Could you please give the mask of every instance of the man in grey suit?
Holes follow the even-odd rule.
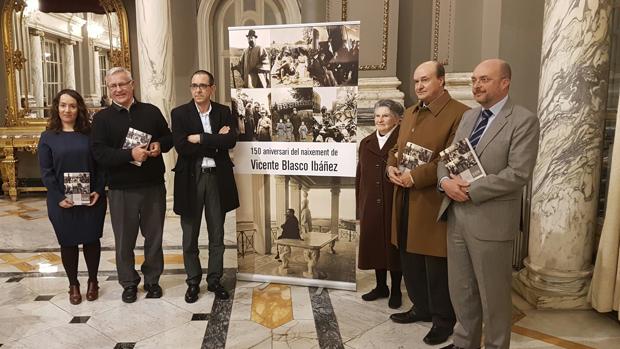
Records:
[[[511,259],[514,237],[519,228],[522,188],[530,179],[537,156],[539,136],[539,120],[534,114],[523,107],[513,104],[508,95],[511,77],[510,65],[499,59],[492,59],[481,62],[475,69],[472,78],[472,90],[475,100],[483,106],[465,112],[453,141],[469,138],[487,175],[469,184],[457,176],[449,175],[443,163],[438,166],[439,189],[445,193],[438,217],[448,220],[447,247],[449,286],[451,298],[458,322],[454,332],[454,343],[444,348],[480,348],[483,322],[485,324],[485,349],[509,348],[511,327]]]

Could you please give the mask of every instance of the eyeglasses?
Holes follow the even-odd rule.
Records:
[[[191,85],[190,83],[190,88],[194,90],[198,89],[205,90],[209,87],[214,86],[211,84],[196,84],[192,83]]]
[[[108,89],[113,90],[119,89],[123,89],[133,82],[133,80],[128,80],[130,81],[115,83],[117,84],[109,84],[107,85]]]
[[[482,77],[478,78],[480,79],[473,77],[471,79],[472,85],[476,85],[478,83],[483,84],[483,85],[488,83],[496,79],[494,79],[484,76]],[[505,76],[501,76],[500,75],[499,80],[506,79],[506,77]]]

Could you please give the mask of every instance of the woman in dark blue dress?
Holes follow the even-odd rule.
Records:
[[[47,203],[48,215],[60,244],[62,262],[69,279],[69,297],[71,304],[79,304],[82,299],[78,277],[78,245],[82,244],[89,276],[86,297],[89,302],[98,298],[98,285],[97,276],[101,252],[100,242],[106,210],[106,202],[104,189],[105,183],[103,171],[99,171],[91,153],[90,142],[90,125],[87,108],[81,95],[73,90],[67,89],[60,92],[54,97],[47,129],[41,135],[38,150],[42,180],[47,190]],[[90,186],[89,201],[86,205],[77,205],[65,196],[65,173],[85,173],[89,173]]]

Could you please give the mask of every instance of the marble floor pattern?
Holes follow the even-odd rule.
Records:
[[[103,249],[100,272],[100,299],[72,306],[68,299],[66,278],[60,260],[58,247],[45,212],[45,200],[41,197],[28,197],[16,202],[0,199],[0,348],[7,348],[327,348],[440,348],[425,345],[421,339],[431,327],[430,323],[402,325],[392,323],[388,316],[395,311],[388,308],[386,299],[370,302],[363,302],[359,296],[374,287],[374,273],[357,270],[357,292],[236,281],[237,254],[234,234],[227,234],[226,241],[224,285],[231,291],[231,299],[224,301],[215,299],[203,283],[199,300],[192,305],[184,302],[185,285],[181,247],[181,232],[178,218],[172,215],[166,218],[164,238],[166,269],[160,281],[165,293],[161,299],[144,299],[145,293],[140,287],[138,301],[127,305],[119,300],[122,290],[116,280],[112,235],[108,216],[102,242]],[[510,348],[538,349],[549,348],[584,349],[593,348],[620,348],[620,324],[611,314],[601,314],[591,310],[577,311],[536,310],[514,294],[513,330]],[[200,237],[203,266],[208,262],[206,233]],[[85,286],[87,276],[82,259],[80,266],[80,282]],[[411,306],[404,292],[402,312]],[[136,254],[138,264],[142,255],[138,247]]]

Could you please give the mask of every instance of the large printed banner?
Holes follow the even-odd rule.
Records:
[[[238,123],[240,137],[234,151],[235,173],[241,205],[237,211],[238,275],[240,279],[348,289],[355,289],[355,279],[357,242],[354,187],[355,183],[359,41],[359,22],[327,23],[229,28],[231,91],[231,106]]]

